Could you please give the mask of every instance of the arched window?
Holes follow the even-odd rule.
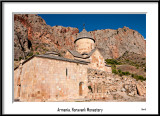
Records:
[[[66,67],[66,77],[68,74],[68,69]]]
[[[83,82],[80,82],[79,85],[79,96],[82,96],[83,94]]]

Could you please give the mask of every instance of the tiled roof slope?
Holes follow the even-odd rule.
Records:
[[[70,62],[83,64],[87,65],[89,62],[90,64],[90,62],[79,60],[76,59],[76,60],[66,58],[58,56],[50,55],[51,54],[53,53],[48,53],[50,54],[38,55],[34,55],[27,59],[22,62],[22,64],[24,64],[30,60],[35,57],[46,58],[58,60]],[[15,70],[20,66],[18,66],[13,69]],[[56,53],[54,54],[56,55]]]
[[[81,58],[85,59],[88,58],[95,52],[96,48],[92,50],[87,56],[83,57],[84,56],[79,53],[79,52],[71,50],[67,50],[75,57]]]

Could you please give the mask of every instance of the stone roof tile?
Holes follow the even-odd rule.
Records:
[[[79,52],[71,50],[67,50],[75,57],[81,58],[85,59],[88,58],[95,52],[96,48],[92,50],[87,56],[83,57],[84,56],[79,53]]]
[[[83,57],[79,52],[72,50],[68,50],[74,57],[83,58]]]
[[[90,63],[86,61],[76,60],[70,59],[58,56],[44,55],[36,55],[36,57],[50,58],[53,59],[65,61],[77,63],[85,64]]]
[[[65,58],[64,57],[49,55],[45,54],[43,55],[34,55],[22,62],[22,65],[29,61],[30,60],[35,57],[48,58],[58,60],[70,62],[83,64],[87,65],[89,62],[90,64],[90,62],[79,60],[76,59],[76,60]],[[15,70],[20,66],[18,66],[13,69]]]
[[[74,42],[74,44],[77,40],[81,39],[86,38],[92,39],[95,43],[95,41],[90,33],[85,30],[85,27],[78,35]]]

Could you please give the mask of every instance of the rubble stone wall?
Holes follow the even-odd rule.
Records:
[[[102,99],[106,97],[107,91],[106,87],[109,81],[111,84],[112,79],[111,81],[112,77],[111,78],[112,74],[111,73],[100,70],[88,68],[87,72],[88,74],[88,87],[89,89],[88,94],[88,98],[93,99]]]
[[[129,101],[131,98],[134,102],[134,98],[138,96],[141,96],[141,98],[145,98],[146,94],[146,83],[145,81],[141,82],[142,81],[136,81],[134,78],[130,77],[124,77],[126,76],[121,77],[117,75],[115,75],[111,73],[100,70],[88,68],[87,72],[88,74],[88,90],[89,88],[88,94],[88,98],[90,99],[97,100],[101,100],[105,99],[106,101],[109,100]]]

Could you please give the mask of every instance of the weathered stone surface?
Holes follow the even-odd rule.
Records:
[[[124,26],[123,28],[120,28],[116,30],[109,29],[99,30],[91,32],[94,38],[97,43],[96,46],[100,48],[102,52],[104,57],[107,58],[117,58],[121,56],[127,51],[145,55],[146,51],[145,44],[146,46],[145,42],[144,37],[136,31]],[[104,51],[106,52],[103,52]]]
[[[58,26],[54,26],[52,27],[46,24],[46,23],[40,16],[33,14],[15,14],[14,17],[14,39],[18,39],[22,41],[29,41],[30,44],[26,43],[28,42],[23,43],[21,42],[23,47],[24,46],[29,45],[35,53],[38,52],[39,54],[43,54],[48,51],[53,51],[60,50],[58,51],[62,54],[68,49],[74,49],[74,39],[79,31],[77,28],[66,27]],[[15,53],[19,53],[23,51],[22,50],[20,47],[16,47],[21,43],[19,41],[15,41]],[[18,55],[20,56],[15,56],[16,59],[24,56],[21,54]],[[24,51],[27,52],[27,46]],[[24,55],[27,56],[27,53]]]
[[[22,66],[24,68],[18,68],[18,69],[14,71],[14,92],[19,94],[15,94],[14,98],[16,99],[20,99],[22,101],[54,101],[68,99],[74,99],[79,98],[79,84],[81,82],[83,83],[82,90],[82,96],[80,96],[80,97],[84,98],[88,93],[88,87],[86,86],[88,82],[87,78],[87,69],[85,65],[81,64],[73,63],[63,61],[59,61],[50,59],[35,57],[34,58],[26,63]],[[18,80],[20,77],[21,86],[18,86]],[[20,90],[19,92],[17,91]]]
[[[124,92],[127,90],[124,88],[122,88],[121,91]]]
[[[15,14],[14,17],[14,40],[15,38],[14,45],[15,59],[17,59],[21,57],[23,57],[23,51],[24,53],[25,51],[25,56],[29,53],[31,48],[34,52],[35,53],[37,52],[41,54],[45,53],[46,51],[50,51],[57,50],[63,55],[64,55],[67,49],[75,50],[74,40],[75,40],[78,34],[79,30],[76,28],[69,27],[55,26],[52,27],[46,24],[46,23],[40,16],[33,14]],[[118,58],[123,55],[126,51],[135,53],[140,54],[144,56],[146,55],[146,43],[143,36],[136,31],[124,26],[123,28],[120,28],[116,30],[108,29],[94,31],[88,32],[92,35],[96,42],[96,47],[98,48],[102,55],[105,59],[110,58]],[[22,47],[24,47],[24,52],[22,49]],[[90,49],[93,46],[89,46]],[[21,42],[17,41],[20,40]]]
[[[136,96],[144,96],[145,98],[145,81],[141,82],[142,81],[135,81],[133,78],[129,77],[120,77],[116,75],[110,74],[104,71],[90,68],[87,67],[87,65],[80,64],[74,63],[70,63],[56,60],[39,58],[37,57],[38,58],[34,58],[23,65],[21,63],[18,69],[15,70],[14,75],[14,82],[15,99],[20,99],[20,101],[42,101],[40,102],[47,101],[66,101],[74,99],[83,99],[85,98],[93,100],[103,100],[108,101],[112,100],[121,101],[130,101],[130,96],[135,98],[137,100]],[[80,96],[80,91],[79,86],[80,82],[83,82],[84,84],[81,90],[83,94],[84,95]],[[68,71],[66,77],[66,67]],[[61,70],[56,70],[59,69]]]
[[[145,96],[146,94],[146,87],[145,82],[138,81],[138,83],[136,83],[138,94],[141,96]]]
[[[106,67],[105,64],[103,56],[102,56],[98,50],[99,49],[95,50],[95,51],[91,56],[89,59],[91,63],[90,62],[89,68],[96,69],[104,71],[111,73],[111,67]]]

